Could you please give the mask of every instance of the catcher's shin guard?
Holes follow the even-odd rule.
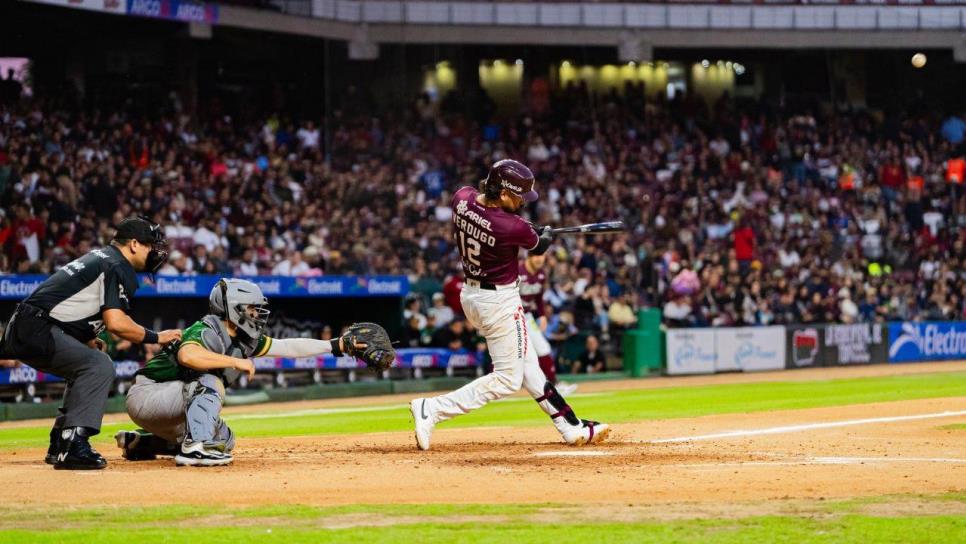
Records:
[[[221,423],[220,412],[222,406],[224,391],[218,378],[210,374],[204,374],[198,380],[185,385],[185,392],[187,401],[185,413],[186,419],[186,435],[184,439],[185,443],[196,442],[214,443],[216,441],[224,441],[224,438],[218,436]]]

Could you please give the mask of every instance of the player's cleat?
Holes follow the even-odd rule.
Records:
[[[422,450],[429,450],[431,435],[435,425],[433,414],[427,407],[428,399],[422,398],[412,400],[410,406],[415,428],[415,436],[418,448]]]
[[[52,428],[49,435],[50,439],[49,446],[44,461],[46,464],[53,465],[57,462],[58,439],[61,429],[59,428]]]
[[[107,463],[103,457],[91,447],[87,436],[81,427],[61,429],[58,439],[58,447],[54,465],[56,470],[94,470],[106,468]]]
[[[563,431],[562,435],[564,439],[569,445],[578,446],[601,443],[610,435],[610,426],[602,423],[586,420],[581,420],[581,426],[573,426]]]
[[[565,397],[571,395],[576,392],[578,388],[578,384],[574,384],[565,382],[558,382],[555,386],[560,395]]]
[[[122,457],[127,460],[131,461],[152,460],[157,459],[157,453],[151,448],[150,441],[152,437],[150,434],[144,433],[137,431],[122,431],[117,432],[114,436],[118,447],[122,450]]]
[[[181,452],[174,457],[177,466],[220,466],[230,464],[233,460],[233,456],[230,454],[215,448],[206,447],[203,442],[196,442],[189,444],[183,444],[181,448]]]

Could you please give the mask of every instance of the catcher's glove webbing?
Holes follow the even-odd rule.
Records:
[[[348,355],[364,361],[370,369],[382,371],[388,369],[395,360],[395,352],[388,334],[384,328],[374,323],[355,323],[349,327],[341,337],[342,343],[345,348],[344,352],[339,349],[338,341],[333,341],[333,354],[337,356]]]

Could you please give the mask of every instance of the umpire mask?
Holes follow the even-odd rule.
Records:
[[[124,240],[135,240],[151,248],[146,258],[144,272],[155,274],[165,263],[168,259],[169,254],[166,241],[159,225],[153,223],[146,216],[125,218],[118,226],[115,239]]]
[[[251,281],[240,279],[220,279],[210,293],[209,300],[209,311],[213,314],[232,323],[251,340],[259,339],[267,323],[270,313],[267,300],[258,286]]]

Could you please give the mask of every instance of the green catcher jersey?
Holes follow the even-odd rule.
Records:
[[[183,330],[182,339],[167,346],[147,363],[138,373],[156,382],[163,382],[183,379],[199,371],[185,367],[178,362],[178,351],[185,345],[196,344],[211,352],[241,358],[265,356],[271,345],[272,339],[264,335],[260,336],[253,350],[248,349],[241,343],[230,336],[219,318],[213,315],[209,315]]]

